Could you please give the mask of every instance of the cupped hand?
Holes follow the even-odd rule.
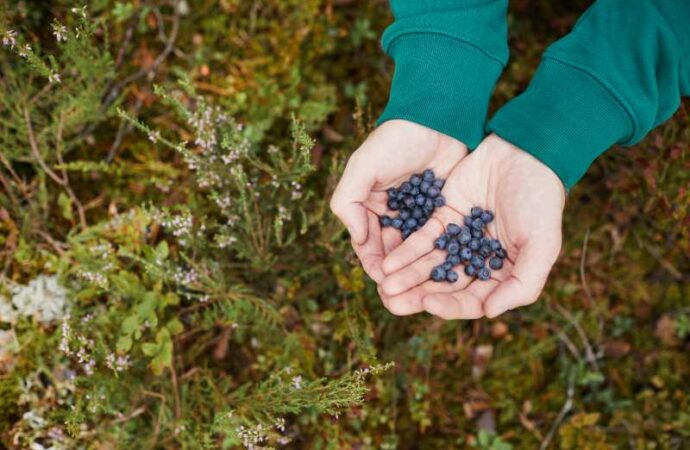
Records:
[[[437,210],[424,226],[386,256],[381,266],[386,276],[380,284],[379,292],[385,302],[399,309],[426,311],[445,319],[474,319],[486,316],[492,318],[517,307],[530,304],[537,300],[560,251],[562,235],[562,216],[565,200],[565,190],[561,181],[548,167],[532,156],[495,135],[491,135],[484,140],[478,148],[460,162],[447,179],[443,191],[446,198],[446,206]],[[473,205],[493,211],[495,218],[487,227],[487,234],[501,242],[508,255],[503,268],[493,271],[491,280],[485,281],[471,278],[464,274],[462,265],[455,267],[461,277],[456,283],[436,282],[429,280],[430,271],[445,260],[446,255],[444,251],[434,249],[434,240],[442,234],[448,222],[461,224]]]
[[[381,264],[385,255],[402,242],[399,230],[387,228],[382,230],[377,216],[388,213],[386,189],[399,185],[413,174],[431,168],[439,178],[445,178],[467,153],[467,147],[457,140],[421,125],[403,120],[390,120],[375,129],[358,149],[351,156],[330,202],[331,209],[345,225],[350,233],[353,247],[368,275],[378,283],[384,279]]]

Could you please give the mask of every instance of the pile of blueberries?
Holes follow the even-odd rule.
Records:
[[[462,226],[452,223],[447,224],[445,233],[435,240],[434,245],[436,249],[447,251],[447,261],[431,270],[431,279],[438,282],[445,281],[452,283],[458,281],[458,274],[453,268],[461,264],[465,265],[464,273],[471,277],[475,277],[483,281],[490,280],[491,270],[500,270],[503,266],[507,253],[499,241],[485,236],[484,231],[486,227],[494,218],[493,212],[477,207],[472,207],[469,215],[464,217]],[[485,266],[488,259],[488,267]]]
[[[380,216],[380,223],[382,227],[392,227],[401,231],[403,241],[425,224],[436,208],[445,206],[445,199],[441,192],[445,180],[437,178],[432,170],[428,169],[421,174],[415,174],[397,188],[391,188],[387,190],[388,199],[387,206],[391,210],[400,212],[394,218],[387,215]]]

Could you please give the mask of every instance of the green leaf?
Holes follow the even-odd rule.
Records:
[[[121,336],[118,340],[116,346],[117,351],[120,353],[128,352],[131,348],[133,342],[131,337],[129,336]]]
[[[58,196],[58,205],[61,209],[62,214],[64,218],[71,221],[73,219],[72,204],[72,200],[62,191]]]
[[[129,316],[122,322],[121,327],[122,333],[127,334],[125,335],[130,335],[139,328],[140,324],[136,315]]]
[[[143,343],[141,347],[142,348],[142,352],[147,356],[153,356],[159,354],[160,344],[156,343]]]

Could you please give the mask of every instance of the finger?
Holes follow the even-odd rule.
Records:
[[[445,226],[438,217],[432,216],[424,226],[415,232],[404,242],[385,257],[382,267],[385,274],[391,274],[414,262],[434,249],[434,241],[445,231]]]
[[[499,283],[494,280],[486,281],[474,280],[464,289],[451,293],[434,293],[426,295],[422,300],[422,305],[424,310],[432,314],[445,320],[466,319],[477,319],[484,316],[483,302],[486,297]]]
[[[388,208],[387,203],[388,197],[385,192],[371,192],[368,197],[363,203],[364,207],[373,212],[379,216],[388,215],[392,212]]]
[[[415,288],[398,295],[392,296],[385,295],[385,294],[379,286],[379,294],[386,309],[394,315],[401,316],[415,314],[423,311],[422,303],[422,299],[426,293],[424,289],[420,287]]]
[[[365,242],[368,232],[367,211],[363,204],[368,197],[375,182],[373,168],[369,165],[359,163],[357,158],[354,154],[350,159],[331,199],[330,206],[333,212],[345,225],[349,232],[354,243],[361,244]]]
[[[399,230],[391,228],[385,228],[381,230],[382,235],[383,249],[384,257],[396,248],[403,242],[401,234]]]
[[[560,233],[551,239],[541,236],[537,239],[530,240],[525,246],[519,249],[514,266],[507,279],[499,284],[497,288],[490,294],[484,305],[484,310],[487,317],[492,318],[512,309],[534,303],[538,298],[546,282],[549,273],[558,255],[561,244]]]
[[[385,277],[381,285],[384,293],[390,296],[394,296],[406,291],[428,280],[432,269],[445,261],[445,253],[439,250],[429,253],[413,263]]]
[[[378,218],[373,212],[367,212],[368,232],[368,236],[366,240],[363,244],[356,244],[353,239],[352,246],[360,261],[364,270],[375,282],[379,283],[383,281],[384,275],[381,268],[382,261],[384,256],[380,225],[379,226]]]

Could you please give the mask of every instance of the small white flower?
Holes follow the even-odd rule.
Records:
[[[61,82],[61,78],[59,74],[55,72],[53,72],[49,75],[48,79],[51,85],[52,84],[58,84]]]
[[[7,30],[2,39],[2,43],[4,47],[8,47],[12,49],[16,48],[16,32],[12,30]]]
[[[25,286],[17,286],[13,288],[13,292],[12,303],[19,315],[28,316],[32,316],[42,323],[47,323],[56,320],[62,319],[66,314],[68,309],[67,298],[67,291],[59,284],[56,276],[49,276],[41,275]]]
[[[67,37],[67,29],[65,26],[58,23],[52,23],[53,33],[58,43],[59,42],[66,41]]]
[[[302,376],[300,375],[296,375],[298,376],[293,377],[292,382],[293,387],[298,390],[302,388]]]
[[[161,136],[159,131],[157,130],[148,133],[148,138],[153,144],[157,143]]]
[[[19,56],[23,58],[27,58],[29,53],[31,53],[31,48],[29,44],[25,44],[24,46],[19,48],[18,52]]]

